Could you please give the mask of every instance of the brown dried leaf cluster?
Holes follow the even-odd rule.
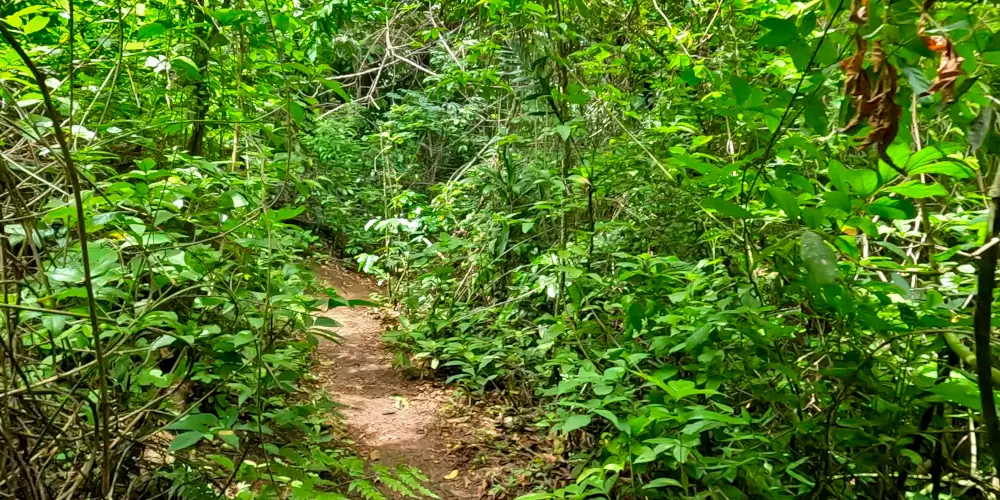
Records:
[[[868,103],[872,110],[868,120],[872,128],[868,135],[861,144],[862,148],[877,144],[879,155],[883,156],[886,150],[898,134],[901,108],[895,101],[898,84],[898,76],[897,71],[885,58],[880,42],[876,41],[873,45],[872,56],[872,67],[877,76],[877,80]]]
[[[868,43],[859,35],[855,36],[857,47],[854,54],[839,64],[845,75],[844,95],[852,99],[856,112],[844,130],[852,129],[866,119],[872,129],[862,143],[862,147],[876,145],[880,156],[884,156],[886,150],[898,133],[901,107],[894,102],[898,85],[898,71],[886,60],[886,56],[878,40],[873,45],[870,59],[875,80],[874,86],[864,67]],[[866,22],[866,2],[862,0],[861,5],[855,0],[851,8],[851,21],[861,25]]]
[[[948,102],[954,102],[954,85],[956,81],[962,74],[961,66],[965,59],[957,54],[951,41],[940,35],[927,35],[925,30],[928,16],[925,12],[921,17],[918,32],[928,49],[941,54],[936,76],[934,81],[930,87],[919,96],[923,97],[940,92],[944,100]],[[933,4],[933,0],[925,2],[925,9]]]
[[[852,99],[856,111],[855,115],[845,127],[845,130],[853,128],[870,115],[874,109],[868,101],[871,94],[871,82],[863,67],[868,44],[861,36],[856,36],[857,50],[852,56],[840,62],[840,67],[845,74],[844,95]]]

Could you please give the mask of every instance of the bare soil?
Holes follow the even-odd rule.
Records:
[[[317,362],[314,373],[321,386],[327,390],[335,401],[346,406],[341,411],[345,417],[349,434],[369,459],[391,467],[401,463],[417,467],[430,479],[429,487],[444,499],[474,499],[482,494],[468,470],[467,455],[449,450],[447,425],[443,412],[451,399],[451,391],[430,382],[408,380],[392,366],[390,353],[382,344],[381,337],[385,330],[385,323],[376,310],[370,307],[336,307],[321,313],[343,325],[335,331],[341,338],[339,343],[321,340],[316,355]],[[378,289],[372,281],[334,265],[327,265],[318,270],[319,277],[347,299],[367,299]]]

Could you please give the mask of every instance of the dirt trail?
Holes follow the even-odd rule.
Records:
[[[462,479],[450,480],[444,479],[455,469],[464,469],[461,458],[449,456],[446,440],[440,431],[440,409],[449,400],[446,391],[431,384],[408,380],[391,367],[391,355],[383,346],[380,338],[386,327],[370,307],[339,307],[321,313],[343,325],[335,330],[343,338],[339,344],[322,339],[316,354],[318,362],[314,372],[322,386],[327,389],[335,400],[347,406],[343,411],[350,434],[370,459],[391,466],[402,463],[420,468],[430,479],[429,487],[445,499],[471,499],[477,497],[473,487],[466,485]],[[349,299],[367,299],[377,288],[362,277],[330,264],[318,270],[319,277]]]

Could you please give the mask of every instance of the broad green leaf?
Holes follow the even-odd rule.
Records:
[[[201,413],[197,414],[190,414],[171,424],[166,427],[167,430],[181,430],[198,431],[201,433],[208,432],[210,428],[218,425],[218,419],[214,414],[206,413]]]
[[[584,91],[583,87],[579,84],[575,82],[571,82],[567,87],[566,99],[571,103],[581,105],[588,103],[590,98]]]
[[[585,427],[591,423],[592,419],[591,415],[572,415],[565,420],[560,429],[567,434],[575,430]]]
[[[950,155],[964,151],[965,147],[952,143],[942,143],[929,145],[911,155],[907,155],[905,162],[901,161],[897,161],[897,164],[905,168],[908,173],[913,173],[913,170],[946,158]],[[898,157],[893,160],[899,160]]]
[[[855,170],[846,170],[846,181],[857,194],[862,197],[867,197],[874,193],[878,188],[879,184],[878,175],[875,171],[867,169],[859,169]]]
[[[702,395],[711,396],[719,393],[717,391],[709,389],[697,389],[694,382],[687,380],[674,380],[666,383],[666,390],[668,393],[675,401],[679,401],[684,398],[695,395]]]
[[[321,83],[332,91],[338,96],[345,102],[351,102],[352,100],[348,94],[343,90],[342,84],[338,81],[330,79],[321,79],[320,82]]]
[[[160,23],[156,22],[142,26],[137,32],[136,37],[141,40],[154,38],[161,35],[166,32],[166,28]]]
[[[712,331],[711,325],[705,324],[695,330],[686,340],[684,344],[684,350],[691,351],[708,339]]]
[[[25,34],[28,35],[35,33],[44,29],[48,24],[50,20],[49,16],[39,15],[32,18],[26,23],[24,25],[22,29]]]
[[[50,279],[56,281],[66,283],[79,283],[83,281],[84,277],[82,267],[62,267],[58,268],[54,268],[47,273]]]
[[[956,161],[942,161],[944,162],[931,163],[925,164],[909,170],[910,175],[929,174],[934,174],[943,175],[956,178],[963,179],[971,178],[975,176],[975,172],[969,167]]]
[[[239,450],[239,437],[231,430],[225,429],[227,430],[221,430],[216,433],[216,436],[221,440],[235,449]]]
[[[908,199],[894,199],[887,197],[881,197],[866,206],[865,209],[870,214],[890,219],[910,219],[916,217],[916,211],[912,202]]]
[[[188,77],[194,79],[200,79],[201,77],[200,71],[197,65],[189,57],[183,56],[178,56],[171,61],[171,66],[174,68],[185,72]]]
[[[733,93],[734,98],[736,99],[737,103],[742,104],[748,100],[751,94],[751,90],[747,81],[735,75],[730,77],[730,83]]]
[[[911,88],[915,94],[920,94],[926,91],[931,85],[930,81],[920,68],[911,66],[902,66],[902,73],[906,78]]]
[[[841,211],[846,214],[852,213],[852,205],[851,200],[846,191],[836,190],[838,191],[829,191],[823,194],[823,198],[827,206]]]
[[[933,387],[930,392],[950,402],[961,405],[976,411],[981,411],[982,407],[978,388],[970,381],[962,379],[952,378],[944,382]]]
[[[194,445],[204,439],[204,435],[202,432],[194,431],[188,431],[190,432],[185,432],[178,435],[174,438],[168,448],[168,452],[174,452],[179,451]]]
[[[804,231],[801,240],[801,257],[805,266],[813,280],[819,285],[833,283],[837,276],[837,267],[836,254],[820,236],[811,231]]]
[[[844,193],[849,193],[848,176],[848,171],[843,164],[835,160],[831,160],[828,164],[827,173],[832,183],[836,188]]]
[[[797,28],[795,19],[786,19],[775,17],[761,19],[760,24],[770,30],[756,41],[759,45],[774,47],[788,44],[797,37]]]
[[[646,446],[642,446],[641,451],[632,462],[634,464],[639,464],[651,462],[657,458],[658,454],[655,450],[651,448]]]
[[[299,215],[305,211],[305,206],[300,206],[298,207],[286,207],[269,212],[270,216],[272,220],[281,221],[291,219]]]
[[[939,196],[948,196],[948,191],[938,183],[924,184],[917,180],[913,180],[897,186],[892,186],[886,190],[909,198],[918,199]]]
[[[558,134],[564,141],[569,139],[571,132],[571,128],[567,125],[561,124],[556,126],[555,125],[555,130]]]
[[[233,461],[229,458],[222,455],[215,454],[207,455],[207,458],[213,461],[227,470],[231,471],[235,470],[235,465]]]
[[[705,198],[702,203],[705,208],[711,209],[716,211],[723,215],[736,218],[747,219],[754,217],[752,213],[730,201],[719,198]]]
[[[981,108],[979,113],[969,126],[968,133],[968,140],[970,147],[970,152],[975,153],[982,145],[984,141],[991,131],[995,115],[994,104],[988,103]]]
[[[767,189],[768,192],[787,217],[793,221],[797,220],[800,214],[798,202],[794,195],[782,188],[772,186]]]

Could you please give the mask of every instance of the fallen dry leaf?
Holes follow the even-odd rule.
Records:
[[[374,449],[369,452],[368,456],[369,460],[376,461],[380,460],[381,456],[380,450]]]
[[[443,475],[443,479],[451,481],[457,479],[459,475],[459,471],[458,469],[454,469],[448,474],[444,476]]]

